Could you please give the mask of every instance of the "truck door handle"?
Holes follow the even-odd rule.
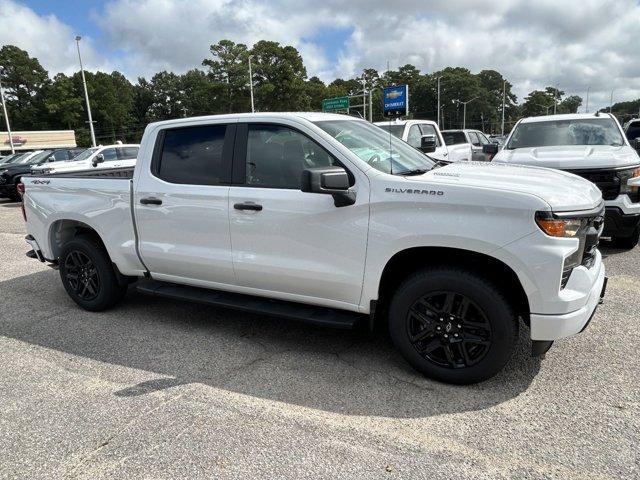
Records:
[[[144,198],[140,199],[140,203],[143,205],[162,205],[162,200],[156,198],[150,197],[146,198]]]
[[[241,210],[261,211],[263,209],[262,205],[257,204],[253,202],[245,202],[241,203],[238,203],[234,204],[234,209]]]

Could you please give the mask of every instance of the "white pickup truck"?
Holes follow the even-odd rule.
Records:
[[[640,145],[634,138],[633,146],[625,136],[616,118],[612,114],[599,113],[595,114],[566,114],[524,118],[515,125],[504,146],[492,160],[496,163],[519,164],[560,169],[573,173],[591,181],[601,189],[605,204],[605,226],[602,236],[611,238],[616,245],[623,248],[634,248],[640,240],[640,159],[637,152]]]
[[[364,319],[372,327],[383,324],[406,361],[429,377],[452,383],[478,382],[499,372],[514,352],[521,320],[529,326],[534,354],[544,354],[554,340],[583,331],[605,292],[605,270],[597,245],[602,226],[603,205],[600,191],[592,183],[571,174],[542,168],[459,162],[439,168],[422,153],[368,122],[343,115],[312,113],[261,113],[202,117],[152,123],[146,128],[135,169],[24,177],[21,189],[31,257],[57,265],[65,290],[80,307],[94,311],[106,309],[122,299],[129,284],[137,281],[138,292],[305,320],[348,329]]]

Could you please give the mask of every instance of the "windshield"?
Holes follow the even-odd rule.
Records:
[[[386,173],[403,174],[419,170],[430,170],[436,164],[422,153],[396,137],[373,125],[364,121],[352,120],[328,120],[315,122],[316,125],[333,137],[364,161],[374,168]]]
[[[23,154],[12,154],[0,159],[0,164],[7,164],[11,163],[16,159],[22,155]]]
[[[388,125],[375,125],[382,129],[388,132],[389,132],[396,137],[401,139],[404,131],[404,125],[390,125],[386,124]]]
[[[442,134],[446,145],[450,145],[463,144],[468,143],[465,135],[463,131],[443,131]]]
[[[526,123],[521,123],[517,126],[510,139],[507,148],[508,149],[550,146],[587,145],[599,145],[622,146],[624,143],[622,135],[613,119],[608,118],[587,118],[568,120],[561,120]]]
[[[78,155],[74,157],[70,160],[68,161],[79,161],[84,160],[88,158],[99,149],[95,147],[93,148],[88,148]]]
[[[26,157],[18,162],[16,163],[23,164],[33,165],[39,163],[46,159],[52,152],[50,151],[44,151],[35,155],[30,158]]]

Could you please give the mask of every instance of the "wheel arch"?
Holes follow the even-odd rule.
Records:
[[[65,244],[79,235],[87,235],[92,237],[107,251],[105,244],[97,231],[88,224],[78,220],[70,219],[60,219],[53,222],[50,227],[48,237],[50,249],[53,259],[58,259]]]
[[[449,266],[463,268],[487,277],[506,292],[508,298],[520,316],[528,323],[530,311],[528,296],[516,272],[508,265],[501,260],[488,254],[451,247],[413,247],[402,250],[393,255],[387,262],[383,270],[378,287],[378,297],[375,308],[376,319],[384,318],[395,287],[408,276],[426,267],[435,266]]]

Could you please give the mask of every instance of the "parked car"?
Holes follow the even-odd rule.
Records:
[[[52,165],[41,165],[33,169],[33,174],[44,173],[54,173],[80,171],[95,168],[114,168],[131,167],[135,165],[137,155],[139,148],[139,144],[115,144],[111,145],[89,148],[70,160]]]
[[[515,126],[504,147],[494,158],[493,162],[541,166],[559,169],[578,175],[595,183],[602,192],[606,207],[606,218],[603,236],[611,238],[620,247],[631,248],[638,244],[640,233],[640,159],[637,152],[630,144],[615,117],[606,113],[593,114],[573,114],[533,117],[520,120]]]
[[[640,118],[636,118],[631,120],[625,124],[624,128],[625,134],[629,142],[629,143],[633,143],[636,139],[640,139]]]
[[[24,152],[20,152],[18,153],[10,154],[10,155],[3,157],[0,160],[0,165],[7,165],[11,163],[14,160],[24,155]]]
[[[488,136],[488,138],[491,143],[495,143],[499,145],[501,148],[504,143],[505,137],[506,136],[495,134],[493,134]]]
[[[32,169],[37,166],[47,165],[51,165],[51,162],[59,162],[73,157],[76,153],[83,149],[67,148],[47,150],[37,150],[32,152],[21,154],[12,159],[10,163],[0,164],[0,197],[8,197],[13,200],[18,200],[19,196],[16,187],[23,175],[31,173]]]
[[[451,158],[446,144],[436,123],[428,120],[395,120],[397,121],[376,122],[374,124],[398,138],[406,142],[410,145],[426,153],[432,158],[445,162],[457,161]],[[425,137],[433,137],[435,144],[429,149],[424,148]]]
[[[488,151],[484,146],[493,144],[481,131],[469,129],[459,129],[457,130],[443,130],[443,135],[450,150],[454,147],[459,149],[469,156],[469,159],[473,161],[491,161],[494,154],[492,149]]]
[[[500,372],[514,352],[522,317],[529,326],[533,354],[544,353],[554,340],[582,332],[591,318],[605,290],[605,269],[597,246],[604,208],[600,190],[585,179],[553,170],[488,163],[457,162],[441,167],[411,146],[366,121],[340,114],[300,113],[238,114],[178,119],[147,125],[136,168],[24,177],[22,189],[30,256],[58,267],[65,290],[78,305],[92,312],[107,309],[122,299],[130,283],[138,281],[139,292],[303,320],[348,329],[360,321],[387,326],[396,347],[413,367],[436,380],[457,383],[478,382]]]
[[[12,162],[6,165],[0,165],[0,198],[5,197],[15,201],[19,199],[17,190],[17,186],[23,175],[30,173],[32,166],[40,162],[40,158],[48,155],[50,151],[37,150],[35,151],[22,153],[20,156],[14,158]]]

